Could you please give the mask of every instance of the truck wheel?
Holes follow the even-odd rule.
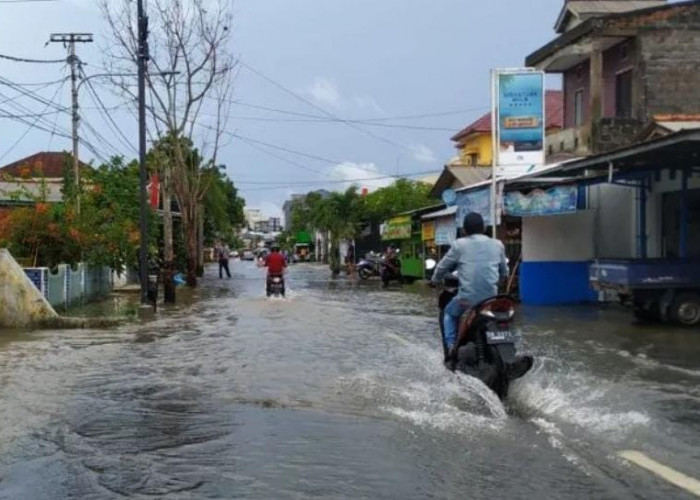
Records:
[[[670,316],[674,322],[683,326],[695,326],[700,324],[700,294],[689,292],[687,293],[679,293],[674,300],[670,307]]]

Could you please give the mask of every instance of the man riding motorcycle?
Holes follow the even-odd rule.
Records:
[[[483,301],[498,294],[498,284],[509,276],[504,244],[485,235],[485,227],[483,219],[479,213],[470,213],[464,217],[463,226],[465,237],[456,240],[449,251],[436,267],[429,286],[435,287],[441,284],[446,274],[457,269],[459,284],[459,292],[444,310],[444,335],[449,359],[454,359],[459,322],[466,312]]]
[[[263,266],[268,268],[267,269],[266,289],[268,297],[271,293],[271,280],[275,277],[283,277],[287,264],[286,260],[279,250],[279,246],[273,246],[269,254],[265,257]]]

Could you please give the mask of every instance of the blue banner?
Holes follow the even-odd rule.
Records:
[[[507,215],[523,217],[526,216],[538,216],[571,213],[576,212],[578,199],[578,188],[575,186],[559,186],[544,190],[537,189],[527,194],[519,192],[507,192],[504,197],[504,210]]]
[[[458,192],[456,201],[457,211],[455,222],[457,228],[461,228],[465,216],[471,212],[479,213],[483,218],[486,226],[491,225],[490,186],[479,190],[466,192]]]

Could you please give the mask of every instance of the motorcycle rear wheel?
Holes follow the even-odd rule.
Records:
[[[365,280],[369,279],[372,275],[372,272],[368,269],[364,268],[360,268],[359,270],[358,268],[358,275],[360,279]]]

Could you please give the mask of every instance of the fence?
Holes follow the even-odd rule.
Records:
[[[24,269],[25,273],[53,307],[60,308],[66,308],[107,295],[113,290],[114,282],[114,274],[109,267],[90,267],[81,263],[73,268],[64,264],[58,266],[54,269],[43,267]]]

